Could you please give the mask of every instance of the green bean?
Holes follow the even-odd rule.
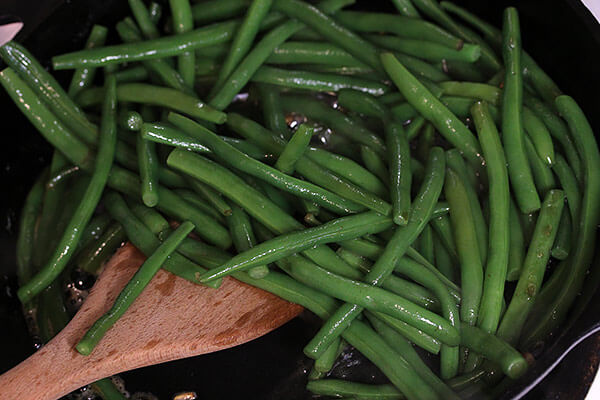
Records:
[[[142,0],[128,0],[129,6],[132,13],[144,37],[148,39],[157,39],[160,35],[155,23],[152,20],[149,10],[146,6]]]
[[[441,135],[457,148],[462,151],[469,161],[475,164],[481,164],[481,151],[476,139],[464,124],[459,120],[413,76],[406,69],[391,53],[383,53],[381,57],[385,68],[392,80],[414,108],[434,125]]]
[[[440,1],[440,7],[445,10],[460,17],[471,25],[475,27],[483,33],[485,38],[492,41],[494,45],[500,46],[501,39],[499,39],[500,34],[499,30],[465,9],[448,1]]]
[[[366,311],[366,316],[376,330],[388,344],[404,357],[411,366],[424,381],[443,399],[459,399],[456,395],[424,362],[408,340],[385,323],[374,314]]]
[[[431,223],[434,230],[443,244],[451,258],[454,262],[458,262],[459,260],[456,243],[454,237],[452,230],[452,225],[450,219],[447,215],[442,215],[431,220]]]
[[[372,67],[377,71],[382,71],[381,64],[378,58],[376,48],[352,32],[348,30],[329,17],[322,11],[315,7],[307,3],[297,0],[284,1],[274,0],[273,8],[289,16],[289,17],[298,19],[330,41],[347,51],[357,59]]]
[[[11,69],[10,75],[14,75],[14,71],[18,73],[20,78],[24,80],[27,84],[42,100],[58,118],[59,120],[83,140],[87,142],[89,141],[96,129],[85,117],[83,113],[75,104],[58,83],[34,57],[29,51],[19,44],[11,41],[0,47],[0,56]]]
[[[194,229],[194,225],[190,221],[185,221],[178,228],[169,238],[165,240],[147,260],[142,265],[121,292],[109,310],[95,322],[92,326],[79,341],[75,347],[78,352],[83,355],[89,355],[97,344],[102,338],[108,329],[120,318],[139,295],[158,271],[167,259],[176,249],[182,240]]]
[[[70,82],[69,87],[67,92],[70,97],[74,97],[80,90],[90,86],[94,79],[95,75],[96,69],[92,68],[79,68],[74,71],[73,76]],[[106,27],[99,25],[94,25],[89,35],[85,48],[101,47],[105,42],[108,31]]]
[[[275,48],[304,26],[302,22],[296,20],[292,20],[284,23],[272,30],[264,36],[229,75],[227,80],[228,84],[223,84],[219,90],[210,99],[209,104],[219,110],[225,109],[239,92],[246,84],[254,74],[259,67],[263,64]],[[329,13],[333,12],[345,5],[346,0],[340,2],[336,0],[325,0],[318,4],[324,11]],[[276,1],[273,6],[275,10],[277,3]]]
[[[325,270],[315,264],[300,256],[294,255],[286,259],[291,276],[305,284],[342,300],[359,304],[367,309],[383,313],[405,322],[419,329],[444,343],[458,344],[458,336],[455,328],[445,319],[397,295],[392,294],[380,288],[360,282],[341,277]]]
[[[161,124],[157,124],[143,123],[140,132],[144,139],[154,141],[154,142],[176,147],[180,147],[202,153],[207,153],[211,151],[209,149],[198,141],[187,135],[169,126]]]
[[[197,180],[192,179],[188,179],[187,181],[191,188],[197,193],[202,196],[216,209],[224,216],[230,216],[232,212],[231,206],[223,199],[221,195],[208,186]]]
[[[426,79],[432,82],[438,82],[449,81],[450,77],[442,70],[439,69],[427,62],[415,57],[401,53],[395,53],[396,58],[413,74],[418,78],[423,80]]]
[[[154,1],[153,1],[149,4],[148,9],[150,16],[151,23],[158,24],[162,16],[162,6],[158,3]]]
[[[293,174],[297,160],[301,157],[306,150],[314,131],[305,124],[301,124],[293,135],[275,163],[275,168],[286,174],[290,175]]]
[[[143,83],[126,83],[118,86],[117,91],[118,100],[121,102],[132,102],[164,107],[184,113],[194,117],[219,124],[226,122],[226,114],[216,110],[207,105],[195,97],[170,88],[156,86]],[[100,89],[95,94],[97,99],[102,99],[103,93]]]
[[[243,21],[236,33],[228,53],[219,71],[213,87],[211,95],[216,93],[216,90],[222,86],[226,79],[249,51],[254,40],[258,32],[260,24],[266,16],[274,0],[253,0],[247,11]]]
[[[562,261],[566,259],[571,252],[572,242],[575,236],[573,230],[573,226],[571,214],[567,212],[563,212],[559,224],[557,234],[551,253],[552,257]]]
[[[425,40],[443,45],[449,48],[456,49],[460,49],[464,43],[463,41],[439,27],[433,24],[420,19],[406,17],[384,13],[374,13],[350,11],[343,11],[336,14],[335,19],[344,25],[349,27],[358,32],[381,32],[392,33],[400,37],[411,39]]]
[[[207,0],[193,5],[191,10],[195,24],[202,25],[214,22],[218,20],[227,19],[241,15],[247,8],[249,1],[247,0]]]
[[[300,96],[281,96],[282,108],[287,111],[301,112],[304,116],[322,123],[330,128],[335,132],[345,136],[358,143],[366,145],[371,147],[379,153],[385,153],[384,142],[380,137],[363,126],[360,121],[354,119],[330,107],[321,101],[312,98]]]
[[[234,205],[230,216],[227,220],[235,248],[240,253],[250,249],[256,245],[256,241],[250,220],[244,210],[239,207]],[[258,279],[262,278],[270,272],[266,264],[262,265],[258,265],[250,269],[247,273],[253,278]]]
[[[125,69],[123,69],[114,73],[113,74],[117,82],[117,83],[136,82],[143,81],[148,79],[148,70],[142,65],[138,66],[132,67]]]
[[[431,62],[439,62],[443,60],[470,62],[476,61],[481,56],[481,48],[477,45],[465,44],[459,49],[453,49],[437,43],[425,41],[421,39],[407,39],[393,36],[367,35],[367,39],[380,47],[390,50],[396,51]]]
[[[336,92],[344,88],[350,88],[366,92],[375,95],[380,95],[390,90],[386,85],[372,80],[348,76],[341,76],[334,74],[282,69],[265,66],[261,66],[254,74],[251,79],[252,82],[267,84],[271,84],[283,87],[297,89],[304,89],[314,91]]]
[[[445,95],[474,98],[486,101],[491,104],[496,106],[500,104],[500,100],[502,96],[502,90],[487,84],[481,83],[469,82],[449,81],[439,83],[439,86],[442,88],[444,96]]]
[[[527,159],[522,122],[522,89],[521,44],[518,15],[515,8],[507,8],[504,13],[503,52],[506,68],[505,82],[503,91],[502,112],[502,122],[503,140],[511,185],[521,212],[528,213],[539,209],[540,201],[535,186],[530,164]]]
[[[436,65],[439,69],[450,76],[455,80],[461,81],[480,82],[485,82],[488,78],[479,67],[478,63],[474,63],[459,61],[453,61],[443,60]]]
[[[433,232],[434,240],[434,249],[436,264],[437,269],[448,279],[453,282],[456,281],[454,261],[452,259],[445,246],[435,231]]]
[[[556,162],[553,166],[553,170],[558,178],[559,182],[565,193],[571,216],[571,221],[579,221],[580,211],[580,205],[582,197],[580,191],[580,189],[573,171],[561,155],[557,153]]]
[[[528,136],[524,136],[524,141],[526,153],[533,174],[535,186],[538,192],[541,196],[545,196],[548,191],[556,186],[554,176],[547,163],[544,162],[538,155],[534,145]]]
[[[158,161],[154,142],[145,139],[140,132],[137,136],[137,148],[139,166],[141,183],[141,197],[145,205],[149,207],[153,207],[157,205],[159,201],[158,187],[159,183],[158,176]]]
[[[513,281],[518,280],[521,275],[521,271],[523,266],[523,262],[525,257],[525,240],[517,206],[511,198],[510,204],[509,219],[509,249],[507,273],[506,280],[509,281]]]
[[[141,60],[144,67],[150,72],[154,73],[165,85],[177,90],[191,94],[193,93],[190,87],[186,85],[181,76],[165,59],[149,59],[147,60]],[[116,24],[116,29],[122,41],[126,43],[121,46],[137,49],[138,46],[142,46],[142,38],[141,34],[131,27],[124,21],[123,21]],[[111,64],[104,68],[106,68],[112,65],[116,68],[116,64]],[[98,48],[97,50],[101,50],[103,48]],[[110,46],[103,49],[110,48]]]
[[[354,89],[342,89],[338,91],[337,99],[340,106],[353,112],[363,114],[369,117],[376,117],[381,119],[385,117],[387,111],[383,104],[378,101],[382,98],[381,97],[377,98],[370,94]],[[391,93],[395,95],[399,93]]]
[[[501,68],[501,62],[497,57],[493,51],[476,33],[457,23],[441,8],[437,1],[431,0],[412,0],[417,9],[449,31],[468,42],[480,44],[482,53],[482,64],[485,68],[494,72]]]
[[[413,119],[419,115],[417,111],[410,103],[404,102],[406,103],[401,103],[392,107],[390,111],[396,120],[404,122],[405,121],[409,121]]]
[[[518,340],[525,322],[541,286],[545,270],[549,259],[552,246],[556,236],[560,219],[564,204],[564,193],[560,190],[550,190],[545,197],[537,222],[535,230],[526,255],[521,274],[514,293],[506,312],[498,329],[497,336],[511,344],[516,344]]]
[[[239,25],[238,21],[231,21],[211,25],[176,35],[133,43],[128,43],[78,51],[52,57],[53,67],[57,70],[77,68],[86,66],[95,67],[103,67],[107,65],[159,59],[176,56],[204,47],[227,42],[232,39],[234,33]]]
[[[417,136],[420,132],[426,121],[423,116],[419,115],[411,121],[411,123],[407,125],[406,131],[407,137],[409,141],[409,142],[416,138]]]
[[[189,0],[169,0],[173,21],[173,29],[176,34],[184,34],[193,30],[193,25],[194,25],[190,2]],[[191,87],[193,86],[195,78],[195,54],[191,49],[178,56],[178,69],[182,77],[185,84]]]
[[[343,49],[330,43],[312,42],[296,42],[290,41],[279,45],[274,49],[272,54],[267,58],[266,63],[273,64],[318,64],[339,66],[368,68],[365,64],[359,61]]]
[[[550,133],[561,145],[569,164],[573,170],[578,181],[582,183],[582,164],[572,139],[569,134],[568,128],[563,120],[550,109],[546,104],[532,96],[525,96],[524,101],[527,106],[542,120],[550,132]]]
[[[345,397],[352,396],[354,399],[358,397],[372,399],[404,399],[404,396],[393,386],[388,384],[382,385],[377,385],[351,382],[342,380],[329,379],[319,380],[308,382],[307,389],[315,394],[324,396]]]
[[[400,14],[407,17],[420,17],[420,15],[410,0],[392,0],[392,2]]]
[[[94,173],[84,196],[85,200],[81,202],[75,211],[52,257],[41,270],[28,282],[19,289],[18,295],[22,302],[27,302],[42,291],[46,287],[58,276],[72,256],[81,237],[81,231],[88,223],[100,199],[112,165],[114,155],[116,139],[116,83],[113,77],[106,80],[106,97],[103,107],[101,130],[99,148],[96,160]]]
[[[377,260],[371,271],[366,275],[364,281],[372,285],[379,285],[391,273],[397,262],[404,254],[410,245],[423,229],[431,214],[435,203],[440,194],[444,175],[445,161],[442,150],[438,148],[433,148],[429,159],[426,176],[426,180],[422,185],[420,192],[414,201],[407,226],[401,229],[396,229],[393,236],[387,244],[383,253]],[[304,353],[310,357],[318,357],[322,351],[328,347],[334,337],[339,335],[348,325],[363,309],[357,305],[346,304],[337,310],[334,316],[327,321],[316,335],[305,348]]]
[[[386,122],[384,127],[386,135],[386,143],[388,151],[388,163],[389,169],[388,182],[390,182],[390,195],[393,209],[392,214],[393,219],[396,224],[402,226],[408,223],[410,213],[412,176],[410,154],[410,149],[407,137],[402,126],[395,122]]]
[[[317,245],[355,238],[371,233],[376,233],[389,228],[392,224],[390,219],[373,212],[368,212],[352,216],[340,218],[316,227],[306,229],[299,232],[289,233],[259,244],[233,258],[227,263],[218,268],[212,270],[200,278],[204,283],[230,274],[238,270],[247,269],[255,265],[267,264]]]
[[[379,154],[370,147],[365,145],[360,145],[360,152],[363,163],[368,170],[375,175],[382,181],[389,181],[389,173],[385,164],[383,160],[381,159]]]
[[[583,163],[585,186],[580,208],[580,217],[577,223],[577,239],[570,259],[569,274],[565,274],[559,293],[555,295],[541,319],[538,325],[522,339],[523,343],[529,345],[543,339],[555,326],[563,321],[567,312],[583,283],[594,252],[597,222],[600,216],[600,211],[597,200],[600,193],[600,180],[598,174],[600,163],[600,157],[593,132],[582,111],[570,96],[559,96],[556,100],[556,106],[567,122]]]
[[[480,306],[478,324],[484,331],[492,333],[496,331],[501,312],[504,286],[508,267],[509,239],[510,199],[508,184],[508,174],[503,150],[498,133],[489,113],[486,102],[478,102],[472,107],[471,111],[487,165],[486,167],[489,181],[489,209],[495,211],[490,214],[489,223],[489,246],[483,290]]]
[[[328,373],[332,369],[336,359],[343,350],[343,347],[345,344],[343,340],[338,338],[338,341],[328,348],[324,355],[316,360],[315,359],[314,368],[315,370],[321,373]]]
[[[129,131],[139,131],[143,122],[141,115],[136,111],[132,111],[122,110],[118,116],[118,126]]]
[[[20,285],[23,285],[30,280],[35,273],[33,266],[33,260],[36,232],[36,225],[43,207],[44,191],[44,186],[49,171],[45,169],[36,180],[26,197],[21,213],[20,217],[16,251],[17,275]]]
[[[533,144],[539,157],[542,161],[550,166],[552,166],[554,162],[554,149],[550,133],[541,119],[529,109],[524,106],[522,115],[525,132]]]
[[[76,263],[80,269],[89,273],[97,274],[101,266],[121,245],[127,238],[122,226],[118,223],[113,223],[107,228],[97,240],[92,242],[82,249],[77,258]]]
[[[213,133],[183,116],[175,114],[169,114],[169,120],[187,133],[194,136],[201,141],[226,162],[244,172],[263,180],[276,187],[304,198],[309,199],[330,210],[344,213],[360,211],[363,206],[372,208],[384,214],[389,213],[390,206],[381,200],[366,194],[360,197],[353,194],[344,192],[337,195],[319,187],[284,174],[245,155],[223,141]],[[353,201],[360,201],[360,206]]]
[[[460,263],[461,275],[462,298],[461,305],[461,320],[470,325],[475,325],[478,317],[484,279],[483,272],[482,259],[480,255],[476,227],[466,187],[467,185],[453,169],[449,168],[446,172],[445,195],[450,207],[450,216]]]
[[[260,96],[261,105],[263,110],[263,116],[266,126],[272,131],[284,138],[288,140],[291,135],[291,132],[287,124],[285,115],[282,110],[280,103],[279,89],[275,86],[271,85],[258,85]]]
[[[184,189],[177,189],[173,191],[188,203],[216,220],[221,224],[226,225],[226,220],[222,214],[216,209],[212,205],[207,204],[206,200],[199,195],[195,192],[190,190]]]
[[[92,383],[92,388],[101,395],[103,399],[108,400],[125,400],[126,398],[117,388],[110,378],[105,378]]]
[[[516,379],[522,376],[526,371],[528,367],[527,362],[520,353],[507,343],[496,336],[485,332],[483,329],[466,325],[461,326],[461,344],[482,355],[488,359],[500,365],[504,373],[511,378]]]

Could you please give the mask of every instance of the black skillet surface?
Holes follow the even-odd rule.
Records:
[[[304,388],[309,361],[302,356],[302,347],[317,329],[316,321],[309,315],[303,315],[270,334],[237,348],[121,374],[130,392],[151,392],[165,400],[182,391],[195,391],[200,399],[310,399]],[[456,3],[467,6],[481,16],[499,26],[503,8],[516,3],[520,12],[524,46],[565,92],[575,98],[583,108],[596,132],[600,132],[600,78],[596,75],[600,69],[600,26],[577,0],[522,0],[518,2],[463,0]],[[0,105],[2,112],[2,144],[0,148],[0,181],[4,190],[0,200],[0,373],[10,368],[33,352],[32,340],[28,337],[15,293],[15,240],[19,211],[28,188],[44,165],[49,163],[50,147],[19,113],[4,93],[0,91]],[[8,14],[19,16],[25,21],[25,28],[18,38],[43,62],[48,62],[50,56],[81,48],[93,22],[111,27],[127,13],[127,3],[122,0],[1,0],[0,16]],[[570,354],[557,369],[528,395],[527,399],[584,399],[597,368],[600,352],[600,336],[594,336]],[[560,336],[526,377],[503,397],[509,399],[521,387],[532,380],[576,337],[600,317],[600,293],[596,293],[581,315],[567,332]],[[352,374],[352,364],[363,362],[360,356],[348,352],[336,370],[340,376]],[[389,1],[359,1],[357,8],[391,10]],[[69,72],[58,73],[63,83],[69,80]],[[369,379],[370,371],[365,375],[354,379]]]

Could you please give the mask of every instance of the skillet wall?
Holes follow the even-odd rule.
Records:
[[[244,346],[214,354],[145,369],[141,371],[123,374],[129,390],[150,390],[161,398],[167,398],[179,390],[194,390],[203,398],[211,398],[300,399],[311,398],[303,389],[303,375],[310,365],[301,355],[302,345],[311,337],[316,325],[310,316],[304,316],[268,335]],[[584,109],[596,132],[600,132],[600,77],[600,28],[578,1],[556,0],[484,1],[467,0],[456,2],[466,6],[499,27],[503,8],[516,3],[520,12],[524,46],[565,92],[573,96]],[[4,189],[0,202],[0,373],[13,366],[33,351],[14,292],[16,287],[14,250],[19,211],[28,188],[49,159],[51,149],[19,113],[4,93],[0,93],[0,104],[3,118],[2,141],[0,148],[0,181]],[[0,15],[11,14],[19,16],[27,23],[19,38],[45,63],[51,55],[81,48],[93,22],[111,26],[127,13],[127,2],[115,0],[96,1],[84,0],[1,0]],[[568,398],[582,398],[597,368],[600,340],[597,336],[577,351],[531,395],[531,399]],[[599,315],[596,297],[579,323],[563,341],[567,341],[594,319],[590,315]],[[357,9],[391,10],[389,1],[358,0]],[[62,72],[57,76],[64,81],[69,79],[69,72]],[[357,357],[349,353],[347,364]]]

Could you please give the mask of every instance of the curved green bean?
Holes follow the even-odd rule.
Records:
[[[69,85],[67,93],[72,98],[81,90],[90,86],[94,80],[96,69],[94,68],[77,68],[74,72]],[[94,25],[91,30],[84,48],[93,48],[102,46],[105,42],[108,31],[106,27],[99,25]]]
[[[551,136],[545,125],[531,110],[526,107],[523,107],[523,126],[527,135],[534,146],[539,157],[542,161],[550,166],[552,166],[554,162],[554,148]]]
[[[301,124],[293,135],[275,163],[275,168],[286,174],[290,175],[294,172],[295,164],[305,151],[312,137],[314,131],[305,124]]]

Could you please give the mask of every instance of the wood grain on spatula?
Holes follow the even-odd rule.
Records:
[[[283,300],[269,293],[227,277],[219,289],[212,289],[192,283],[161,269],[120,320],[110,329],[90,356],[81,356],[73,347],[95,320],[109,309],[119,293],[146,258],[134,247],[128,243],[116,253],[107,265],[81,308],[68,326],[39,351],[0,377],[0,400],[53,400],[91,382],[123,371],[225,349],[244,343],[261,336],[280,326],[300,313],[303,308]]]

